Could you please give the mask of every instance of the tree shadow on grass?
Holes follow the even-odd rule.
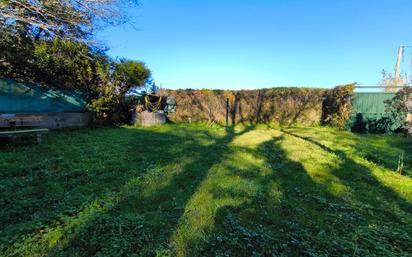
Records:
[[[335,219],[336,210],[332,203],[340,201],[336,197],[328,193],[325,187],[314,182],[301,164],[288,159],[286,153],[278,146],[282,138],[278,137],[259,146],[252,154],[264,156],[266,164],[270,166],[270,173],[264,175],[257,173],[246,172],[239,174],[243,179],[254,182],[259,188],[251,198],[248,194],[242,195],[232,188],[216,188],[213,193],[216,199],[227,196],[243,198],[243,204],[236,206],[228,206],[219,209],[215,218],[216,228],[210,236],[209,243],[199,252],[197,256],[302,256],[307,255],[309,251],[320,252],[320,248],[326,251],[328,246],[323,245],[322,241],[327,239],[327,235],[339,227]],[[334,215],[325,215],[325,212],[330,212]],[[334,251],[331,247],[328,252],[332,253]]]
[[[285,130],[281,130],[286,134],[313,144],[320,148],[326,152],[337,156],[341,159],[342,163],[341,167],[337,170],[332,171],[333,175],[337,176],[344,184],[354,190],[354,195],[362,202],[368,202],[379,213],[388,215],[387,218],[396,220],[397,218],[396,214],[394,215],[393,207],[398,207],[403,211],[407,213],[412,213],[412,203],[402,197],[391,188],[385,185],[372,174],[370,168],[355,161],[349,157],[347,155],[344,151],[332,149],[309,137],[302,136]]]
[[[412,177],[412,141],[406,136],[397,134],[398,135],[368,135],[364,136],[369,140],[366,142],[361,142],[365,139],[361,137],[355,146],[354,146],[361,156],[369,161],[392,171],[397,171],[399,159],[402,155],[403,159],[404,168],[402,174]],[[375,139],[380,140],[383,144],[380,146],[371,148],[369,142]],[[384,148],[393,150],[382,154]]]
[[[231,126],[223,137],[217,137],[209,136],[210,144],[202,145],[182,142],[176,146],[181,147],[181,165],[173,173],[164,175],[161,171],[154,176],[149,175],[130,187],[127,193],[120,198],[114,207],[87,225],[83,229],[69,244],[64,250],[68,252],[79,252],[85,249],[92,249],[85,255],[106,254],[112,252],[134,254],[141,256],[152,256],[164,252],[170,253],[174,246],[169,244],[169,240],[183,214],[188,201],[197,190],[200,184],[207,175],[212,166],[219,163],[230,151],[229,144],[235,137],[253,129],[249,127],[240,132],[235,132]],[[125,217],[126,223],[128,219],[137,219],[137,224],[123,227],[123,237],[118,231],[114,233],[110,231],[117,230],[113,228],[113,217]],[[101,235],[107,235],[104,241],[100,241]],[[190,158],[186,160],[184,155],[190,154]],[[147,185],[158,179],[153,185]],[[97,235],[95,230],[100,231]]]
[[[412,176],[412,141],[407,136],[396,134],[397,135],[369,134],[356,134],[346,131],[330,130],[326,130],[321,134],[313,135],[313,128],[287,128],[288,131],[313,140],[320,143],[324,142],[328,142],[330,146],[334,149],[342,150],[346,148],[355,153],[356,155],[365,159],[369,162],[392,171],[397,171],[399,158],[403,153],[404,159],[404,174],[407,175]]]
[[[331,193],[327,184],[315,182],[301,163],[292,161],[282,147],[281,143],[284,137],[280,137],[264,143],[258,148],[256,154],[264,156],[272,171],[269,175],[265,176],[248,174],[241,177],[259,184],[261,189],[251,198],[246,197],[243,204],[236,206],[229,206],[220,208],[215,217],[215,229],[210,235],[207,243],[202,249],[198,250],[198,256],[361,256],[365,255],[382,256],[405,256],[409,254],[412,247],[412,243],[410,235],[411,225],[403,221],[409,210],[410,204],[381,186],[378,181],[374,181],[366,168],[351,162],[351,172],[368,173],[363,175],[355,175],[354,183],[348,183],[347,178],[336,174],[347,168],[345,164],[338,170],[332,170],[331,174],[338,176],[349,186],[354,188],[355,204],[353,199]],[[385,202],[395,201],[397,205],[405,207],[404,214],[391,210],[385,210]],[[227,189],[216,189],[215,199],[226,195],[239,197],[238,192]],[[378,207],[379,202],[383,202],[384,207],[374,210],[369,206]],[[375,195],[368,194],[372,187],[379,187],[378,191],[371,189]],[[373,197],[381,199],[374,201]],[[366,184],[361,183],[366,179]],[[349,164],[352,160],[346,160]]]
[[[228,144],[237,136],[247,132],[253,128],[247,128],[240,132],[236,132],[233,127],[227,129],[226,135],[220,137],[210,134],[206,131],[196,136],[191,136],[192,131],[183,129],[175,133],[153,133],[144,131],[131,135],[132,145],[126,148],[136,161],[129,161],[126,165],[124,172],[129,172],[135,164],[142,167],[136,168],[141,171],[133,176],[127,176],[114,186],[110,185],[105,191],[96,193],[94,198],[83,204],[83,208],[77,208],[72,217],[66,217],[63,221],[64,225],[60,226],[55,224],[49,225],[45,230],[47,234],[35,233],[34,237],[21,242],[18,247],[24,247],[42,254],[65,256],[86,256],[103,255],[128,256],[132,254],[139,256],[152,256],[164,251],[170,252],[169,238],[176,227],[183,213],[185,205],[213,165],[220,162],[230,150]],[[118,179],[111,174],[108,178],[108,185]],[[54,243],[50,243],[49,237],[56,236]],[[147,144],[140,143],[136,145],[137,140],[144,140]],[[94,188],[96,184],[90,183],[87,187]],[[35,249],[31,244],[36,244],[39,249]],[[198,142],[200,136],[203,143]],[[134,155],[137,149],[141,150]],[[155,161],[154,165],[150,162]]]
[[[120,254],[128,252],[122,246],[130,247],[144,243],[146,239],[157,238],[156,234],[147,234],[152,230],[142,231],[138,227],[144,223],[156,224],[155,219],[168,220],[167,208],[172,208],[170,215],[178,215],[176,206],[169,206],[174,190],[178,190],[177,201],[184,202],[186,186],[193,184],[193,191],[205,170],[188,174],[196,168],[195,164],[184,167],[183,182],[176,178],[160,192],[146,198],[137,194],[142,182],[155,182],[156,178],[162,179],[162,168],[173,163],[177,163],[189,153],[195,155],[193,163],[197,161],[203,149],[197,140],[221,140],[216,144],[222,144],[233,135],[220,139],[212,136],[206,131],[195,136],[186,136],[193,132],[189,129],[180,128],[180,133],[164,132],[156,132],[146,129],[107,129],[56,134],[50,140],[48,145],[37,146],[28,150],[25,155],[3,156],[9,162],[1,164],[6,171],[0,177],[3,186],[0,199],[2,232],[0,249],[7,255],[46,255],[89,256],[97,253],[102,249],[108,250],[105,254]],[[128,232],[136,236],[136,243],[127,241]],[[213,146],[204,149],[216,150],[220,153],[225,150]],[[38,158],[39,154],[43,154],[46,158]],[[159,209],[164,204],[165,212]],[[163,228],[154,227],[159,231]],[[133,249],[138,252],[139,248]]]
[[[253,126],[236,133],[232,127],[222,136],[181,128],[177,131],[125,130],[111,130],[99,132],[91,139],[86,136],[76,135],[73,142],[82,142],[92,149],[82,152],[84,165],[96,167],[85,177],[82,171],[41,175],[46,185],[40,189],[46,192],[38,194],[40,187],[36,184],[31,192],[8,192],[20,205],[29,206],[23,197],[39,198],[33,213],[23,217],[21,223],[5,228],[6,236],[13,235],[12,243],[6,243],[6,255],[95,256],[140,256],[173,255],[173,245],[169,245],[170,238],[178,228],[188,203],[215,164],[219,164],[236,150],[229,146],[234,138],[250,131]],[[368,191],[378,186],[375,182],[359,185],[355,184],[365,180],[365,175],[355,174],[353,181],[344,176],[340,179],[355,191],[354,200],[331,194],[327,185],[315,182],[301,163],[291,160],[281,145],[283,137],[277,137],[253,149],[241,149],[251,154],[263,158],[270,172],[266,174],[259,173],[260,165],[254,163],[256,170],[240,170],[230,164],[225,168],[245,180],[257,184],[259,189],[251,193],[231,187],[226,188],[217,186],[211,192],[214,198],[238,198],[241,204],[219,208],[214,217],[214,229],[203,238],[187,238],[187,246],[191,256],[306,256],[310,255],[349,256],[367,254],[387,256],[406,255],[412,247],[410,237],[411,226],[402,222],[402,214],[391,210],[373,209],[365,204],[378,208],[379,200],[369,199]],[[80,149],[74,148],[63,152],[71,163],[66,163],[59,159],[59,154],[49,156],[55,160],[37,166],[39,171],[50,165],[69,170],[74,167]],[[16,188],[23,180],[14,174],[26,174],[18,168],[0,179]],[[400,200],[384,191],[371,190],[384,202],[394,201],[397,206]],[[53,195],[61,206],[48,217],[54,202],[48,202],[48,194]],[[342,167],[330,173],[340,177],[339,170],[347,168],[344,161]],[[352,165],[362,173],[369,173],[352,161]],[[54,150],[58,153],[58,149],[39,149],[40,152]],[[7,211],[3,217],[10,218],[11,212]],[[102,141],[96,146],[95,140],[101,137]],[[31,153],[28,160],[34,160],[35,156]],[[51,186],[55,183],[59,191],[54,190]],[[103,145],[107,152],[98,151]],[[62,140],[60,146],[64,146],[67,141]],[[116,160],[121,160],[121,168]],[[2,201],[7,198],[2,194]]]

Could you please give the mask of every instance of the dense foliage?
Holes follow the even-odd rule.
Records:
[[[151,73],[149,69],[145,65],[143,62],[132,61],[127,59],[123,59],[114,65],[113,74],[113,79],[118,82],[119,89],[122,95],[129,91],[132,86],[140,86],[147,85],[150,81]]]
[[[350,85],[339,86],[331,90],[327,91],[323,103],[322,120],[323,124],[330,125],[334,127],[343,128],[345,127],[351,115],[351,98],[353,94],[354,88],[356,84],[348,84]]]
[[[366,118],[359,114],[353,117],[353,121],[347,124],[351,127],[353,132],[364,133],[384,133],[391,134],[400,131],[407,131],[407,116],[409,112],[407,106],[407,102],[411,100],[412,92],[412,87],[406,87],[398,91],[392,99],[385,101],[385,113],[381,117],[375,118]]]
[[[144,86],[151,81],[151,73],[150,71],[143,62],[126,60],[122,60],[119,62],[112,62],[110,72],[104,77],[108,80],[100,82],[98,87],[99,93],[97,98],[92,100],[92,106],[97,110],[106,110],[106,113],[110,115],[116,114],[116,116],[112,122],[119,123],[124,123],[128,118],[128,110],[133,107],[130,102],[125,98],[126,94],[131,88]]]
[[[178,121],[206,121],[210,123],[224,123],[226,118],[226,99],[229,99],[229,116],[231,124],[240,123],[275,123],[283,125],[292,125],[296,124],[315,125],[322,123],[336,127],[344,128],[351,114],[351,105],[350,98],[353,92],[354,84],[344,86],[340,86],[329,90],[324,89],[302,88],[276,88],[257,90],[224,91],[220,90],[169,90],[164,93],[175,97],[178,105],[177,112],[174,119]]]
[[[388,120],[390,121],[387,131],[393,132],[399,129],[406,129],[407,121],[407,116],[409,112],[407,102],[411,100],[412,94],[412,87],[405,87],[397,92],[394,98],[386,102],[386,115]]]
[[[165,93],[175,97],[178,106],[176,114],[174,118],[178,121],[206,121],[210,123],[224,123],[226,118],[226,99],[229,99],[229,119],[231,124],[240,123],[277,123],[282,125],[303,124],[308,124],[312,125],[319,124],[322,110],[322,97],[325,91],[321,89],[297,88],[270,88],[272,89],[231,91],[213,90],[170,90]]]
[[[145,85],[150,80],[151,74],[149,69],[142,62],[127,60],[114,61],[107,56],[104,50],[81,42],[58,38],[48,40],[35,37],[29,29],[22,27],[17,30],[12,27],[0,31],[0,77],[11,78],[26,82],[38,83],[46,87],[75,90],[83,94],[93,108],[105,109],[112,113],[124,110],[123,100],[126,93],[132,87]]]
[[[0,58],[2,61],[0,67],[0,76],[8,78],[12,78],[27,82],[39,83],[45,86],[66,89],[73,89],[87,94],[89,98],[96,97],[97,89],[98,84],[102,81],[103,77],[108,75],[110,66],[109,60],[105,54],[97,49],[94,49],[84,44],[72,41],[55,38],[51,41],[36,39],[26,34],[16,34],[9,31],[0,31]]]
[[[84,1],[70,0],[33,1],[21,0],[6,0],[0,2],[0,77],[10,78],[25,82],[40,83],[43,87],[75,90],[83,94],[92,107],[96,110],[107,110],[105,116],[118,112],[123,112],[125,108],[124,96],[130,88],[145,85],[150,79],[150,71],[143,63],[130,60],[112,61],[105,53],[107,49],[97,44],[93,39],[94,30],[102,26],[123,23],[127,21],[127,17],[123,11],[128,6],[137,4],[136,0],[88,0]]]

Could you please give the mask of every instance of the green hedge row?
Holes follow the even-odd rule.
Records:
[[[307,125],[313,125],[326,124],[341,127],[343,127],[349,117],[350,109],[350,96],[353,91],[353,85],[345,85],[330,90],[326,89],[302,88],[275,88],[256,90],[242,90],[238,91],[230,90],[167,90],[164,94],[175,97],[177,104],[177,110],[172,119],[179,122],[184,121],[206,121],[210,123],[225,123],[226,117],[226,99],[229,99],[229,120],[231,124],[244,123],[276,123],[282,125],[294,125],[298,124]]]

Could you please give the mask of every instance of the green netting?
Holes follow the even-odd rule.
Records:
[[[78,112],[87,111],[86,102],[82,96],[76,92],[50,89],[35,84],[27,83],[21,83],[11,79],[4,79],[0,78],[0,112],[5,113],[41,112]]]
[[[385,101],[392,99],[395,95],[395,93],[385,93],[354,93],[352,100],[352,110],[354,115],[358,114],[362,114],[365,119],[378,119],[382,117],[385,113]]]

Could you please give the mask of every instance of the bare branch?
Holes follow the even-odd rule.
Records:
[[[93,31],[97,25],[110,25],[124,23],[128,22],[128,18],[124,15],[123,8],[138,4],[136,0],[44,0],[2,0],[0,3],[0,25],[18,23],[22,23],[42,30],[52,37],[59,37],[70,38],[76,40],[85,40]]]

